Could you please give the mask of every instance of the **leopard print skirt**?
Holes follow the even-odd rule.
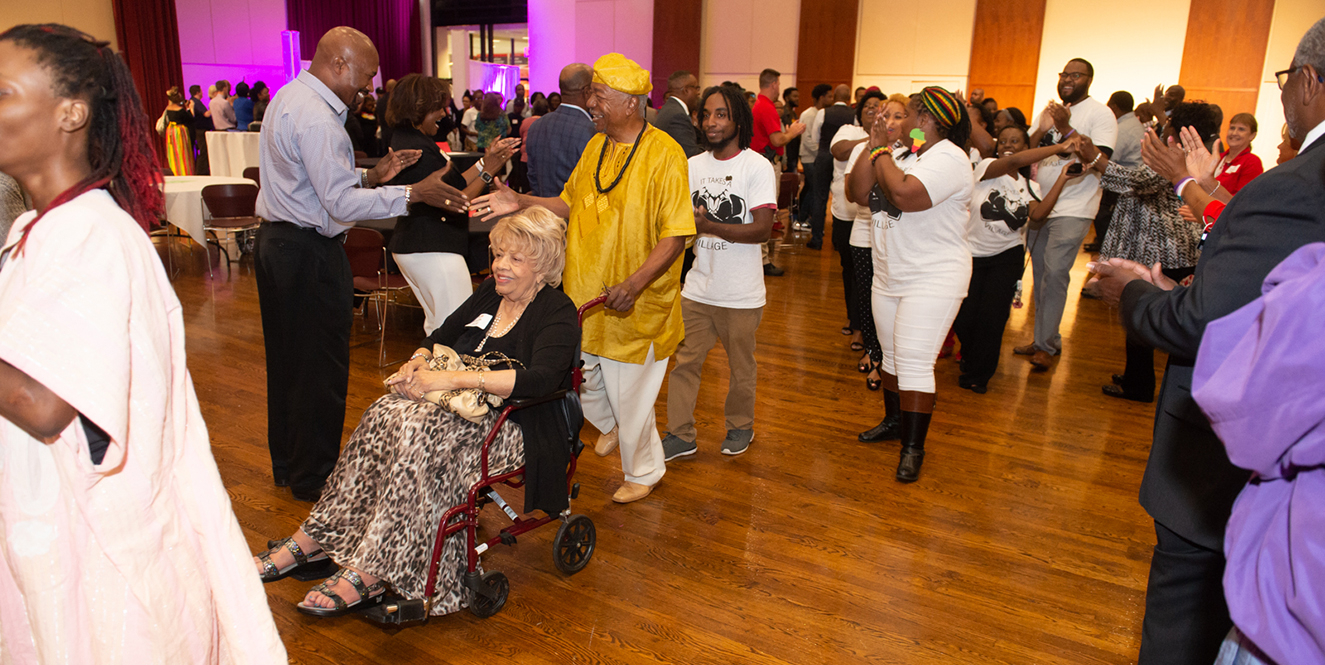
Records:
[[[337,563],[383,579],[402,596],[416,599],[424,596],[429,560],[439,521],[446,510],[466,501],[469,489],[479,480],[482,441],[495,422],[497,411],[491,412],[482,424],[475,424],[432,403],[389,394],[370,405],[342,452],[337,464],[303,529]],[[446,539],[431,614],[440,616],[468,606],[468,595],[462,583],[466,564],[466,540],[463,530]],[[490,473],[509,471],[523,464],[523,439],[519,426],[507,421],[490,449]]]

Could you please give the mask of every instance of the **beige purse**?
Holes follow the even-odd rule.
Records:
[[[434,390],[424,394],[423,398],[448,410],[474,423],[481,423],[491,408],[500,408],[505,401],[501,397],[474,388],[455,390]],[[523,366],[518,360],[512,359],[499,352],[489,352],[477,358],[462,356],[449,347],[439,344],[434,346],[432,359],[428,363],[430,371],[475,371],[486,370],[493,365],[506,363]]]

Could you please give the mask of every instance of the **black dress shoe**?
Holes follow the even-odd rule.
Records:
[[[315,488],[317,489],[310,490],[292,489],[292,494],[296,500],[315,503],[319,501],[322,493],[322,488]]]
[[[900,417],[896,416],[885,417],[877,426],[859,434],[857,439],[861,442],[871,443],[899,439],[901,435],[900,426]]]
[[[1146,403],[1150,403],[1154,401],[1153,395],[1138,395],[1129,393],[1119,386],[1110,384],[1102,387],[1102,391],[1105,395],[1117,398]]]
[[[987,391],[987,385],[972,378],[966,375],[961,375],[958,379],[959,387],[970,390],[978,394],[985,394]]]
[[[805,245],[807,249],[816,250],[822,250],[822,240],[810,240]]]
[[[910,483],[918,480],[924,457],[924,448],[903,447],[901,452],[899,464],[895,476],[897,481],[903,483]]]
[[[782,276],[786,272],[782,269],[777,267],[771,263],[763,264],[763,271],[766,276]]]

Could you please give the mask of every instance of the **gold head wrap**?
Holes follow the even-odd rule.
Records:
[[[652,89],[649,71],[644,69],[632,60],[619,53],[610,53],[600,57],[593,65],[593,80],[620,92],[632,95],[640,95],[649,93]]]

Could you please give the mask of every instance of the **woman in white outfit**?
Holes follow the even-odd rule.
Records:
[[[917,481],[924,455],[924,444],[935,400],[934,362],[966,293],[971,271],[971,255],[966,239],[973,176],[968,155],[963,148],[970,134],[970,120],[960,99],[942,88],[929,87],[911,99],[908,111],[923,140],[906,128],[902,145],[894,148],[884,123],[876,123],[866,150],[853,169],[851,188],[858,204],[871,207],[874,274],[872,289],[873,314],[883,355],[884,421],[858,438],[867,442],[901,438],[902,448],[896,477],[899,482]]]

